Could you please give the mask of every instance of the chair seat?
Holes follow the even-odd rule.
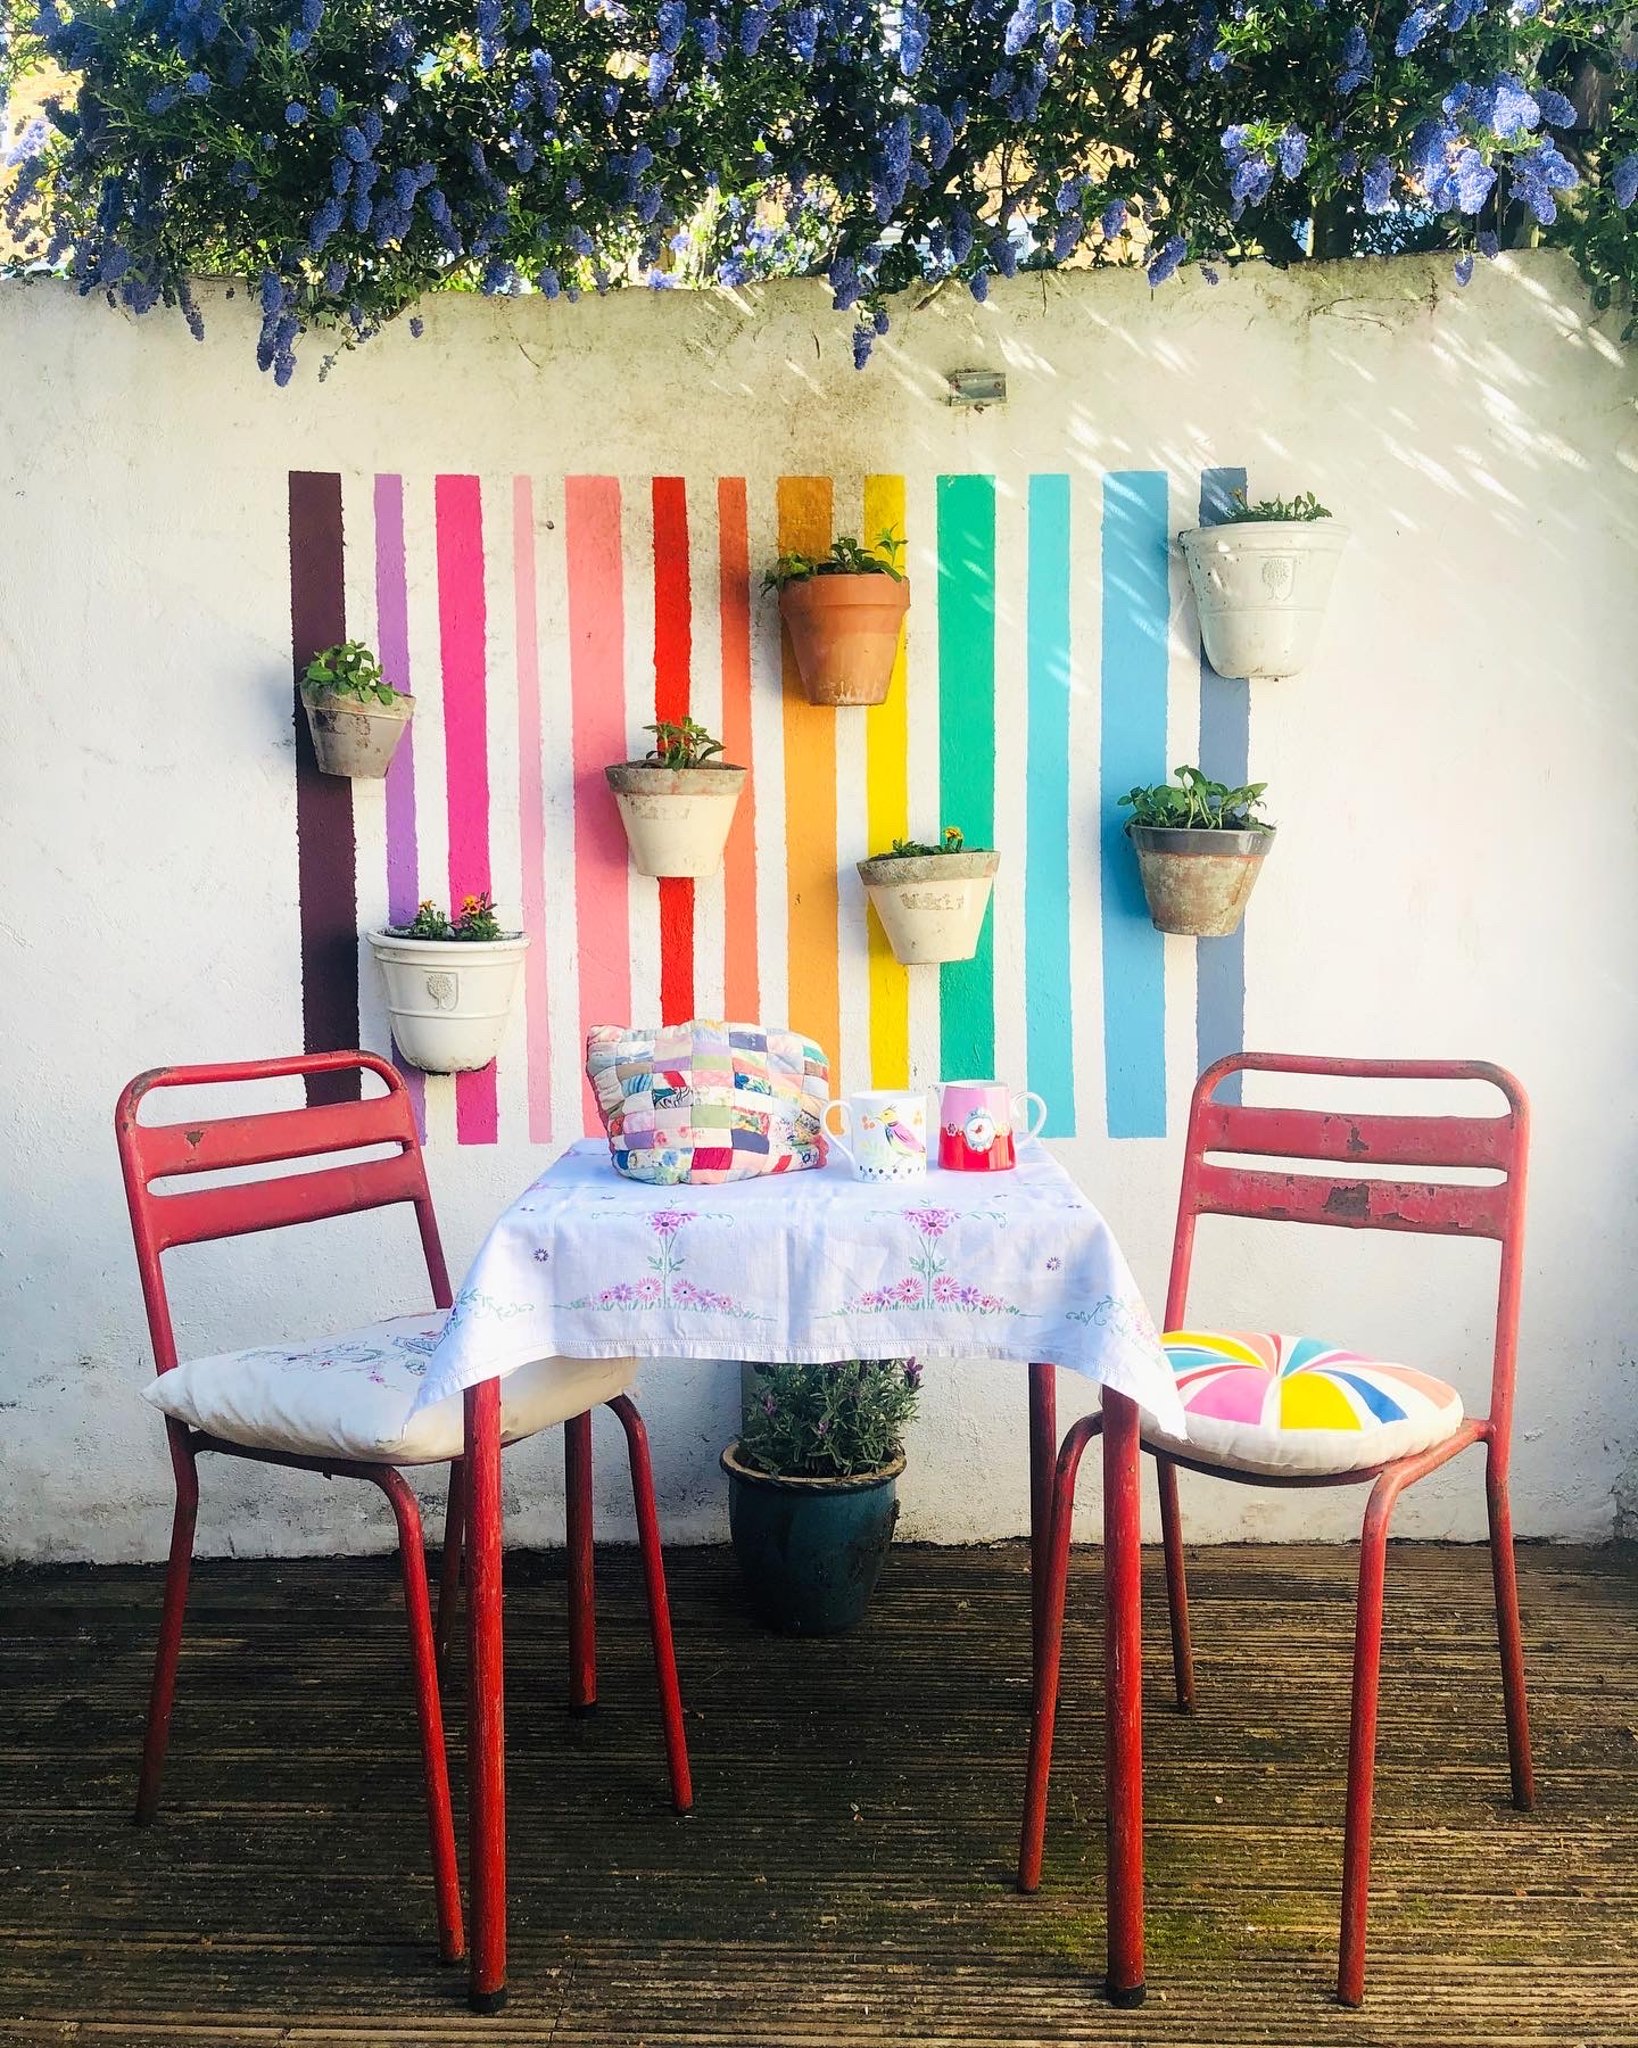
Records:
[[[1365,1470],[1430,1448],[1454,1434],[1464,1418],[1461,1397],[1452,1386],[1417,1369],[1342,1349],[1315,1338],[1276,1333],[1181,1331],[1162,1338],[1187,1420],[1187,1438],[1146,1431],[1146,1442],[1204,1465],[1262,1475],[1333,1475]]]
[[[444,1322],[442,1310],[379,1321],[337,1336],[241,1350],[182,1363],[144,1387],[144,1397],[165,1414],[208,1435],[248,1448],[396,1465],[445,1462],[462,1454],[463,1402],[456,1395],[406,1419]],[[502,1441],[511,1443],[572,1418],[626,1391],[638,1370],[634,1359],[582,1360],[551,1357],[520,1367],[502,1380]]]

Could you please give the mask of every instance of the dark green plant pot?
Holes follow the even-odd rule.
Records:
[[[881,1574],[897,1519],[896,1480],[904,1468],[903,1456],[878,1473],[834,1480],[768,1476],[739,1461],[737,1441],[722,1453],[721,1464],[728,1476],[731,1537],[755,1611],[761,1620],[781,1632],[816,1635],[841,1633],[859,1624]]]

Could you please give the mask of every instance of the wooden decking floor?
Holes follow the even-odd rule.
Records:
[[[686,1820],[667,1808],[636,1572],[624,1552],[600,1559],[602,1708],[587,1721],[567,1717],[560,1560],[510,1560],[508,1697],[513,1905],[510,2006],[493,2021],[466,2013],[463,1974],[436,1966],[415,1743],[396,1588],[385,1562],[206,1564],[197,1571],[163,1814],[147,1832],[127,1824],[160,1582],[149,1570],[38,1570],[0,1576],[0,2043],[201,2044],[201,2048],[443,2048],[443,2044],[758,2044],[758,2048],[1071,2042],[1234,2044],[1638,2043],[1638,1571],[1631,1553],[1526,1548],[1521,1559],[1542,1803],[1530,1817],[1510,1810],[1483,1552],[1406,1546],[1392,1557],[1369,1999],[1355,2015],[1332,2004],[1353,1554],[1316,1547],[1200,1551],[1193,1564],[1202,1711],[1190,1721],[1169,1710],[1158,1587],[1149,1582],[1149,2003],[1117,2014],[1096,1997],[1102,1947],[1097,1555],[1078,1556],[1046,1884],[1034,1900],[1010,1890],[1026,1731],[1027,1577],[1021,1547],[982,1550],[899,1549],[866,1628],[834,1642],[779,1640],[749,1626],[726,1551],[676,1552],[670,1564],[699,1801]],[[459,1783],[458,1673],[451,1713]]]

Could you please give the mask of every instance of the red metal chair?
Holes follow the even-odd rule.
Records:
[[[1166,1331],[1183,1332],[1196,1222],[1203,1214],[1494,1239],[1501,1247],[1489,1414],[1465,1419],[1418,1453],[1346,1471],[1260,1472],[1226,1468],[1173,1443],[1144,1443],[1157,1461],[1177,1703],[1186,1712],[1195,1700],[1176,1466],[1256,1485],[1325,1485],[1372,1481],[1360,1549],[1338,1985],[1339,2001],[1353,2007],[1363,2000],[1371,1820],[1387,1538],[1390,1518],[1400,1492],[1472,1445],[1484,1445],[1491,1554],[1514,1807],[1529,1811],[1534,1790],[1508,1489],[1528,1137],[1528,1107],[1522,1088],[1506,1070],[1481,1062],[1367,1061],[1247,1053],[1222,1059],[1202,1073],[1192,1099],[1166,1312]],[[1025,1893],[1039,1886],[1061,1657],[1075,1483],[1082,1454],[1102,1425],[1096,1414],[1073,1425],[1060,1447],[1018,1879]],[[1244,1071],[1415,1082],[1485,1081],[1500,1091],[1508,1106],[1501,1116],[1352,1114],[1218,1102],[1215,1091],[1227,1076]],[[1360,1166],[1488,1171],[1490,1183],[1353,1177]],[[1217,1162],[1208,1155],[1325,1163],[1344,1170],[1307,1172]]]
[[[395,1068],[366,1052],[337,1052],[240,1063],[163,1068],[136,1077],[119,1097],[116,1130],[153,1350],[160,1380],[180,1367],[161,1261],[168,1249],[405,1203],[413,1204],[434,1304],[447,1312],[452,1296],[408,1093]],[[169,1735],[198,1501],[197,1455],[208,1452],[369,1482],[385,1492],[396,1517],[427,1794],[441,1956],[454,1962],[465,1947],[438,1678],[458,1589],[463,1525],[460,1416],[437,1422],[417,1443],[449,1442],[430,1456],[359,1455],[357,1445],[315,1440],[297,1450],[206,1429],[165,1415],[177,1497],[135,1817],[139,1825],[154,1819]],[[686,1812],[692,1797],[646,1431],[625,1392],[606,1393],[636,1368],[630,1363],[544,1361],[513,1379],[529,1382],[506,1441],[560,1421],[565,1428],[571,1708],[586,1712],[595,1702],[590,1407],[600,1400],[617,1414],[627,1439],[674,1804]],[[387,1092],[354,1102],[171,1123],[140,1123],[140,1106],[156,1091],[346,1072],[372,1073]],[[448,1461],[450,1469],[438,1619],[432,1621],[420,1509],[398,1465]],[[391,1154],[199,1189],[160,1189],[189,1175],[268,1166],[386,1148]],[[208,1360],[218,1398],[231,1392],[235,1365],[279,1356],[276,1348]],[[281,1416],[278,1440],[301,1436],[325,1398],[322,1380],[303,1389],[305,1423]],[[346,1336],[283,1354],[329,1367],[332,1353],[352,1344],[360,1357],[376,1355]],[[430,1346],[439,1317],[399,1318],[418,1327],[409,1341]]]

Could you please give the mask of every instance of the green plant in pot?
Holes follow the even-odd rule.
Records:
[[[903,1435],[917,1408],[922,1370],[914,1358],[807,1365],[767,1364],[754,1367],[740,1435],[720,1460],[728,1476],[731,1536],[755,1612],[770,1627],[796,1634],[836,1634],[858,1625],[878,1582],[897,1520],[896,1482],[905,1465]]]
[[[1256,816],[1266,784],[1233,787],[1211,780],[1197,767],[1177,767],[1174,782],[1134,788],[1118,801],[1134,813],[1126,828],[1135,850],[1152,923],[1163,932],[1194,937],[1227,936],[1237,928],[1277,829]]]
[[[823,557],[790,550],[780,555],[764,579],[765,588],[778,591],[780,611],[808,700],[815,705],[842,707],[879,705],[888,695],[910,599],[909,581],[899,565],[905,542],[886,530],[872,543],[862,543],[852,534],[838,537]]]
[[[320,772],[352,778],[383,778],[414,713],[414,696],[394,690],[373,651],[363,642],[347,641],[322,650],[308,664],[302,675],[301,691]]]
[[[1251,502],[1242,490],[1218,522],[1186,530],[1179,537],[1194,594],[1203,643],[1208,659],[1220,675],[1237,678],[1274,678],[1292,675],[1308,666],[1317,643],[1336,567],[1350,534],[1311,491]]]
[[[678,722],[659,721],[644,728],[655,736],[655,745],[644,760],[608,765],[603,772],[614,794],[638,872],[656,878],[710,878],[721,869],[726,841],[749,770],[716,760],[722,744],[690,717]]]
[[[895,840],[890,850],[857,863],[857,871],[898,962],[909,967],[974,958],[1000,859],[996,850],[969,848],[959,827],[947,827],[940,842]]]

